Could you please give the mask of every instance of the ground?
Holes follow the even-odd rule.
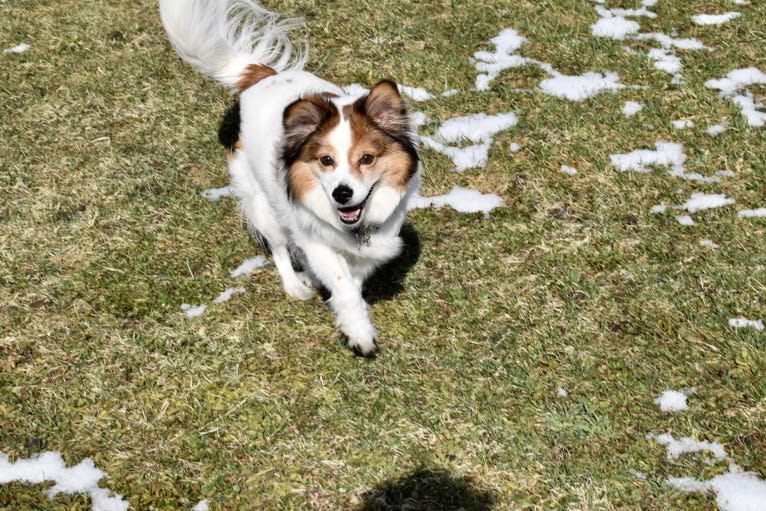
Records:
[[[28,50],[0,54],[2,121],[0,125],[0,450],[11,462],[55,450],[72,466],[89,457],[106,474],[99,485],[121,495],[132,509],[187,510],[206,499],[210,509],[494,509],[717,509],[711,494],[685,493],[667,484],[670,477],[714,478],[734,463],[764,479],[766,452],[766,331],[729,324],[730,319],[766,320],[766,218],[737,213],[766,207],[766,130],[750,124],[734,101],[705,83],[750,66],[765,72],[766,5],[755,0],[744,6],[727,0],[659,1],[649,9],[658,15],[633,17],[642,32],[698,39],[708,50],[665,49],[681,59],[680,82],[648,56],[657,40],[598,38],[590,28],[606,16],[585,0],[475,2],[267,2],[274,10],[304,17],[311,55],[307,68],[338,83],[371,86],[383,77],[430,92],[435,98],[411,103],[411,110],[424,113],[423,136],[436,137],[443,121],[466,115],[515,113],[518,123],[493,135],[485,167],[455,171],[453,160],[431,148],[423,148],[423,196],[445,194],[457,186],[497,195],[505,204],[485,214],[423,208],[411,211],[407,260],[370,284],[371,312],[380,333],[381,354],[367,361],[347,351],[322,300],[301,303],[286,298],[272,264],[237,279],[229,275],[243,260],[266,253],[250,239],[230,198],[209,201],[200,192],[228,184],[223,151],[215,139],[218,122],[235,98],[181,62],[167,43],[154,2],[37,2],[0,2],[0,48],[29,44]],[[539,84],[552,76],[539,63],[504,69],[479,92],[475,52],[495,52],[492,39],[509,27],[527,40],[512,53],[548,65],[561,74],[617,73],[622,87],[577,101],[544,92]],[[47,498],[44,484],[0,484],[0,509],[92,509],[83,493]],[[660,141],[683,144],[684,172],[721,178],[709,182],[673,176],[664,165],[623,173],[610,156],[655,149]],[[706,463],[705,454],[686,454],[670,461],[654,435],[667,434],[725,445],[727,462]],[[697,211],[683,210],[693,193],[721,194],[735,203]],[[669,413],[653,402],[666,390],[688,391],[688,409]],[[742,12],[721,25],[697,25],[693,15]],[[180,306],[209,304],[203,315],[189,319]],[[747,86],[755,102],[765,102],[764,84]],[[211,303],[223,290],[245,288],[222,304]],[[621,111],[629,100],[644,106],[630,118]],[[613,1],[603,8],[639,8],[639,2]],[[726,129],[713,137],[706,129],[718,125]]]

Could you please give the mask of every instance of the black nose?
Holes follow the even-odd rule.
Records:
[[[345,185],[340,185],[334,189],[332,193],[333,198],[340,204],[345,204],[352,198],[353,194],[353,190],[349,187]]]

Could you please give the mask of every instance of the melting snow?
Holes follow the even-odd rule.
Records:
[[[726,124],[715,124],[717,125],[712,125],[707,128],[706,131],[707,134],[714,137],[724,132],[727,128]]]
[[[226,290],[219,294],[219,296],[214,299],[212,303],[216,304],[220,304],[230,300],[234,295],[239,294],[245,293],[247,289],[240,287],[234,288],[227,288]]]
[[[252,258],[247,259],[241,263],[238,267],[230,272],[230,276],[233,278],[250,275],[257,269],[263,267],[269,263],[264,255],[259,255]]]
[[[687,180],[709,183],[717,182],[719,178],[704,176],[698,173],[688,173],[684,166],[686,159],[682,144],[658,141],[655,145],[655,150],[643,149],[635,150],[629,153],[609,155],[613,165],[623,172],[630,172],[649,173],[652,167],[667,167],[668,173],[672,176]]]
[[[569,395],[568,391],[565,389],[561,387],[560,386],[557,390],[557,397],[563,399],[568,397]]]
[[[715,15],[711,14],[700,14],[692,16],[692,21],[697,25],[703,26],[706,25],[720,25],[737,18],[741,16],[741,13],[737,12],[729,12]]]
[[[685,129],[690,128],[694,126],[694,122],[690,120],[674,120],[672,121],[671,122],[672,126],[677,129]]]
[[[748,217],[766,217],[766,208],[757,208],[759,209],[744,210],[738,211],[738,216],[743,218]]]
[[[417,87],[411,87],[399,85],[401,92],[410,98],[415,101],[425,101],[434,99],[435,97],[423,88]]]
[[[660,396],[654,400],[654,403],[658,405],[663,412],[675,412],[688,410],[687,395],[685,392],[673,390],[662,391]]]
[[[687,453],[708,452],[718,461],[726,459],[726,452],[724,446],[717,442],[701,441],[697,441],[689,437],[680,438],[676,440],[672,435],[667,433],[658,435],[650,433],[645,437],[667,447],[667,459],[672,461]]]
[[[542,90],[547,93],[554,96],[574,101],[581,101],[595,96],[605,91],[612,91],[624,88],[624,85],[619,83],[619,77],[617,73],[611,72],[604,74],[593,72],[589,72],[579,76],[570,76],[558,74],[553,77],[542,81],[539,85]]]
[[[606,37],[617,40],[624,40],[627,36],[636,34],[640,31],[640,26],[636,21],[628,20],[621,16],[611,16],[603,17],[591,26],[591,33],[597,37]]]
[[[740,317],[741,318],[733,318],[729,319],[728,323],[730,327],[735,328],[752,328],[756,330],[761,331],[765,328],[764,324],[762,320],[752,320]]]
[[[622,109],[622,113],[627,117],[632,117],[642,110],[644,108],[642,104],[634,101],[627,101],[624,105]]]
[[[695,225],[695,222],[691,216],[687,215],[680,215],[676,217],[676,219],[678,223],[684,226],[688,226]]]
[[[51,482],[55,484],[46,491],[46,495],[50,500],[61,494],[71,495],[76,494],[87,494],[91,500],[92,510],[97,511],[126,511],[130,505],[120,495],[98,486],[99,481],[107,475],[95,466],[94,462],[89,457],[73,467],[66,467],[63,459],[59,453],[53,452],[46,452],[26,459],[21,459],[11,464],[6,454],[0,453],[0,484],[7,484],[11,482],[18,482],[26,484],[40,484]]]
[[[759,110],[765,107],[761,104],[756,102],[751,92],[745,89],[752,85],[762,85],[766,84],[766,74],[754,67],[749,67],[732,70],[725,77],[718,79],[712,79],[705,82],[705,86],[709,88],[718,90],[722,97],[731,99],[736,105],[740,107],[742,113],[746,118],[750,126],[757,127],[762,127],[766,122],[766,113]]]
[[[680,491],[688,493],[716,493],[716,503],[720,511],[766,511],[766,483],[753,473],[745,472],[738,466],[732,464],[727,472],[714,477],[709,480],[701,481],[688,477],[677,478],[669,476],[666,481],[668,485]]]
[[[410,201],[409,205],[409,209],[433,207],[438,210],[447,205],[459,212],[471,213],[476,212],[483,212],[485,217],[489,217],[489,212],[494,209],[503,206],[503,199],[494,194],[483,194],[475,190],[459,187],[454,187],[448,194],[428,197],[424,197],[419,195],[414,195]]]
[[[193,507],[191,511],[209,511],[209,503],[207,499],[200,501],[198,504]]]
[[[691,198],[684,203],[680,207],[691,213],[701,210],[721,207],[734,204],[735,200],[728,198],[723,194],[707,194],[695,192],[696,193],[692,193]]]
[[[573,176],[577,175],[578,172],[576,168],[570,167],[571,166],[562,165],[560,169],[560,173],[561,172],[568,175]]]
[[[709,248],[715,249],[720,248],[720,245],[716,244],[716,243],[709,239],[701,239],[699,242],[700,245]]]
[[[6,48],[3,51],[4,54],[13,53],[21,53],[25,52],[31,48],[30,44],[22,43],[12,47]]]
[[[181,306],[182,312],[183,310],[188,319],[193,319],[202,315],[207,309],[207,305],[192,305],[184,302]]]

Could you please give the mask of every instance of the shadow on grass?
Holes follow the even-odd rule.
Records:
[[[364,298],[370,304],[380,301],[392,299],[404,290],[403,282],[405,277],[418,260],[421,253],[421,244],[419,235],[410,223],[405,223],[399,233],[403,241],[403,249],[400,255],[379,268],[375,272],[364,284]]]
[[[489,492],[478,488],[467,478],[457,478],[445,470],[439,469],[420,469],[411,474],[393,482],[385,482],[362,495],[362,504],[358,507],[358,511],[391,511],[395,510],[422,511],[490,511],[494,503],[494,496]]]

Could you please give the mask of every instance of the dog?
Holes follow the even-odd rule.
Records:
[[[350,349],[362,356],[373,357],[377,350],[377,334],[361,291],[364,281],[380,266],[398,256],[404,245],[399,233],[406,218],[408,199],[417,192],[420,181],[420,159],[406,106],[394,81],[382,80],[361,96],[347,93],[342,87],[303,70],[308,53],[294,48],[287,33],[301,24],[298,20],[286,20],[250,0],[160,0],[160,15],[171,44],[183,60],[239,95],[237,105],[226,114],[218,137],[227,148],[228,166],[233,189],[252,233],[267,243],[287,295],[300,300],[310,300],[322,287],[330,293],[329,304]],[[293,261],[303,269],[296,272]]]

